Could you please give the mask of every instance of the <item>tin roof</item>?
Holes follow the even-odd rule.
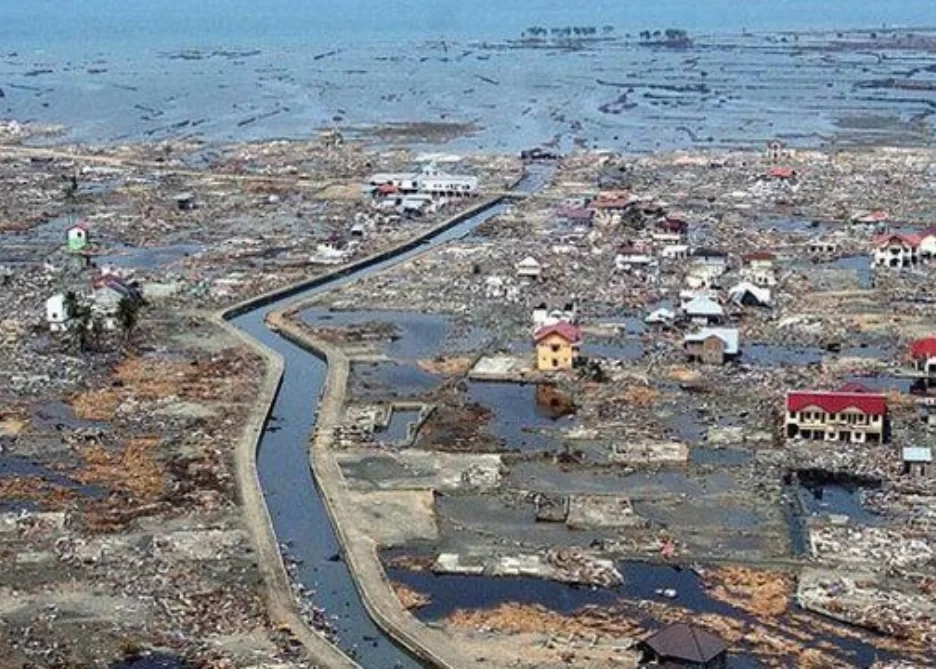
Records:
[[[723,308],[716,302],[710,298],[703,296],[697,296],[683,306],[685,313],[691,316],[722,316],[724,312]]]
[[[852,408],[871,415],[884,415],[887,411],[887,399],[884,394],[874,393],[834,391],[792,391],[787,393],[787,411],[799,411],[811,406],[817,407],[828,413],[839,413]]]
[[[921,240],[920,235],[914,234],[889,233],[874,237],[873,243],[875,247],[880,248],[888,246],[895,242],[903,246],[914,248],[919,247]]]
[[[923,358],[936,357],[936,337],[927,337],[913,341],[910,346],[910,353],[913,358]]]
[[[928,447],[904,447],[902,450],[902,458],[904,462],[916,462],[931,463],[933,460],[932,448]]]
[[[686,336],[684,341],[689,343],[702,342],[714,336],[722,340],[725,345],[725,353],[731,355],[739,353],[739,330],[732,328],[703,328],[697,332]]]

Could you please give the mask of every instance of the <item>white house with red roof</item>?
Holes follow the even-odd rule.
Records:
[[[920,247],[921,239],[919,235],[913,234],[888,233],[874,237],[874,255],[873,262],[875,266],[902,269],[916,266],[920,259]]]
[[[794,438],[861,443],[882,443],[886,437],[887,403],[886,396],[856,385],[848,385],[837,391],[789,391],[786,397],[786,430],[788,438]]]
[[[936,376],[936,337],[931,336],[913,341],[910,345],[909,353],[914,363],[915,370],[931,376]]]
[[[615,224],[619,222],[622,215],[638,203],[640,198],[632,194],[625,192],[604,192],[599,194],[597,198],[588,204],[588,208],[594,212],[595,218],[595,222],[601,224]]]

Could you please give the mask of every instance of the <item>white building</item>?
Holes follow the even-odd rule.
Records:
[[[837,239],[829,238],[814,238],[807,243],[807,250],[809,254],[817,256],[829,256],[839,253],[841,249],[841,244]]]
[[[663,247],[660,251],[661,258],[669,260],[683,260],[689,257],[689,246],[682,244],[672,244]]]
[[[46,318],[50,331],[55,332],[60,332],[68,329],[70,315],[68,312],[64,294],[58,293],[47,299],[46,304]]]
[[[655,310],[645,317],[644,322],[648,324],[659,324],[668,325],[673,323],[676,317],[675,311],[664,307],[662,307]]]
[[[656,260],[646,248],[639,247],[630,247],[622,249],[615,257],[615,266],[618,271],[629,271],[633,269],[637,269],[646,268],[656,264]]]
[[[716,275],[719,275],[727,271],[729,262],[727,254],[717,250],[698,248],[692,249],[691,257],[694,264]]]
[[[924,231],[920,235],[919,251],[922,259],[927,259],[936,257],[936,227],[931,227]]]
[[[741,271],[740,276],[744,279],[752,283],[757,286],[767,288],[775,286],[777,282],[776,275],[773,269],[753,268],[746,268]]]
[[[743,281],[729,289],[729,298],[736,304],[740,306],[769,306],[771,302],[771,291],[767,288],[759,287],[748,281]]]
[[[530,278],[539,278],[542,273],[542,264],[530,255],[522,260],[517,265],[517,274],[519,277]]]
[[[69,250],[74,252],[83,250],[88,247],[90,242],[89,233],[89,228],[87,224],[82,221],[67,228],[66,233],[66,242]]]
[[[532,310],[533,331],[537,332],[546,327],[562,322],[568,323],[573,325],[577,324],[577,307],[575,303],[566,304],[562,309],[555,309],[549,310],[544,302]]]
[[[382,186],[388,186],[405,195],[414,194],[421,194],[436,197],[454,198],[471,196],[477,193],[479,183],[478,178],[474,176],[449,174],[441,172],[432,165],[428,165],[418,172],[394,173],[378,173],[371,176],[368,182],[371,187],[378,188]]]
[[[689,301],[683,306],[683,310],[686,316],[694,323],[703,325],[716,324],[721,322],[724,317],[724,310],[717,302],[710,298],[705,296],[698,296]]]
[[[874,250],[873,265],[880,267],[896,268],[898,269],[914,267],[920,262],[920,236],[893,233],[880,236],[874,239]]]

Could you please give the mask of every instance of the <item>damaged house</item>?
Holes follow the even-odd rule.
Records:
[[[536,333],[545,327],[561,323],[566,323],[574,325],[577,323],[577,306],[574,302],[565,304],[562,309],[555,309],[549,310],[546,304],[542,303],[533,309],[532,314],[533,328]]]
[[[736,358],[740,354],[739,337],[739,330],[732,328],[704,328],[697,332],[687,335],[683,341],[683,346],[688,360],[714,365],[722,365],[728,360]]]
[[[776,257],[774,253],[763,251],[765,252],[757,252],[744,256],[742,260],[743,266],[741,273],[743,278],[758,286],[765,287],[773,287],[776,283],[775,265]]]
[[[767,288],[757,286],[747,281],[743,281],[733,287],[728,291],[730,300],[738,306],[767,307],[771,305],[771,291]]]
[[[687,319],[694,324],[703,325],[709,325],[718,324],[722,322],[724,318],[724,310],[720,304],[713,299],[702,294],[691,299],[682,306],[682,310]]]

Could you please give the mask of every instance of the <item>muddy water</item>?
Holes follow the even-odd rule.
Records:
[[[102,499],[107,496],[108,492],[105,488],[79,483],[65,474],[49,468],[39,462],[21,456],[0,453],[0,479],[6,477],[39,480],[51,486],[77,492],[90,499]],[[33,504],[29,502],[13,500],[15,501],[0,501],[0,511],[13,511],[32,508]]]
[[[95,263],[99,266],[111,266],[129,269],[157,269],[178,263],[186,258],[204,252],[204,247],[197,244],[178,244],[165,246],[149,247],[141,247],[121,246],[106,254],[95,258]]]
[[[394,409],[391,414],[389,423],[385,429],[379,432],[379,440],[394,444],[402,442],[406,440],[408,433],[409,426],[417,422],[420,414],[419,410],[404,410]]]
[[[606,3],[598,16],[587,6],[550,2],[545,9],[516,8],[512,3],[474,2],[383,12],[321,11],[321,3],[275,2],[237,21],[226,3],[188,4],[176,11],[146,7],[144,17],[109,0],[80,3],[84,13],[97,5],[100,21],[62,19],[72,14],[56,3],[24,3],[44,15],[33,24],[14,14],[0,23],[7,54],[0,60],[10,117],[69,125],[68,141],[115,142],[191,135],[209,141],[307,137],[310,128],[337,126],[348,132],[405,120],[443,123],[476,121],[477,132],[454,132],[451,149],[515,150],[558,138],[564,149],[578,143],[644,151],[672,148],[758,146],[775,135],[797,145],[857,142],[929,142],[925,126],[913,119],[930,111],[929,43],[921,27],[936,24],[932,3],[916,0],[847,4],[842,0],[796,1],[803,11],[786,11],[787,3],[755,3],[762,18],[752,26],[748,2],[743,12],[725,0],[703,10],[672,0],[668,11],[658,12],[659,3]],[[605,39],[569,44],[554,40],[541,44],[524,44],[517,39],[530,25],[561,26],[582,24],[611,27]],[[669,26],[688,29],[695,43],[676,48],[642,42],[635,33]],[[862,24],[869,30],[844,34],[762,34],[766,31],[823,26],[832,30]],[[880,28],[900,22],[914,26],[915,41]],[[103,25],[111,32],[89,39]],[[331,22],[336,29],[321,29],[322,20]],[[864,6],[887,6],[871,13]],[[259,21],[265,28],[245,31]]]
[[[617,566],[623,577],[623,585],[614,588],[600,589],[573,586],[545,580],[523,577],[494,578],[481,576],[437,575],[429,571],[413,571],[395,568],[388,569],[389,578],[431,596],[430,604],[414,612],[423,621],[438,621],[458,610],[490,609],[507,602],[541,606],[561,614],[571,616],[591,606],[619,609],[624,616],[635,618],[649,629],[661,625],[640,605],[643,600],[670,603],[694,614],[716,614],[751,624],[761,623],[748,612],[709,596],[699,576],[694,571],[667,566],[632,562],[620,562]],[[868,666],[876,659],[887,655],[867,644],[845,636],[821,635],[811,640],[806,646],[816,646],[823,642],[830,642],[836,649],[835,654],[848,666]],[[766,623],[767,627],[779,637],[792,642],[797,634],[814,635],[803,623],[794,621],[783,615],[776,624]],[[761,666],[753,656],[744,652],[752,650],[752,644],[741,642],[742,652],[731,653],[729,666],[735,669]],[[665,590],[675,590],[675,597],[671,599],[662,596]]]
[[[369,618],[356,591],[351,575],[343,561],[329,559],[340,551],[333,529],[309,468],[308,451],[309,438],[315,425],[316,404],[322,393],[327,371],[325,363],[305,350],[281,338],[266,328],[264,318],[272,311],[283,308],[298,299],[303,299],[369,275],[413,257],[429,248],[463,236],[506,207],[502,204],[470,217],[412,249],[320,283],[234,317],[232,324],[284,357],[285,365],[284,376],[272,410],[276,429],[265,431],[259,446],[258,469],[261,484],[277,537],[287,556],[298,561],[294,579],[310,591],[311,602],[325,610],[332,619],[342,649],[353,654],[363,667],[420,667],[419,663],[392,643]],[[538,190],[552,174],[550,169],[531,170],[519,188],[525,191]]]
[[[406,312],[367,310],[356,311],[309,309],[300,313],[300,318],[311,327],[324,329],[365,328],[370,325],[391,326],[393,331],[377,341],[362,341],[365,348],[373,348],[393,360],[373,363],[352,362],[351,393],[355,398],[385,399],[388,395],[401,398],[418,396],[431,392],[443,381],[442,377],[428,372],[419,366],[419,361],[434,358],[444,347],[448,352],[477,350],[488,334],[484,329],[472,328],[466,332],[454,333],[455,320],[443,315]]]
[[[190,669],[194,666],[177,657],[167,654],[158,653],[154,654],[150,654],[134,659],[123,660],[110,665],[107,669]]]
[[[492,418],[487,428],[497,438],[503,440],[504,448],[508,450],[533,451],[557,450],[562,447],[554,432],[558,428],[575,426],[575,420],[569,417],[560,417],[548,406],[544,406],[537,401],[537,386],[533,384],[524,384],[472,381],[468,385],[468,395],[470,400],[491,410]]]
[[[805,513],[812,515],[840,514],[848,516],[852,521],[862,525],[869,525],[878,524],[882,521],[881,517],[865,508],[861,498],[861,492],[858,487],[834,483],[824,483],[807,486],[799,486],[797,492],[800,502]]]

